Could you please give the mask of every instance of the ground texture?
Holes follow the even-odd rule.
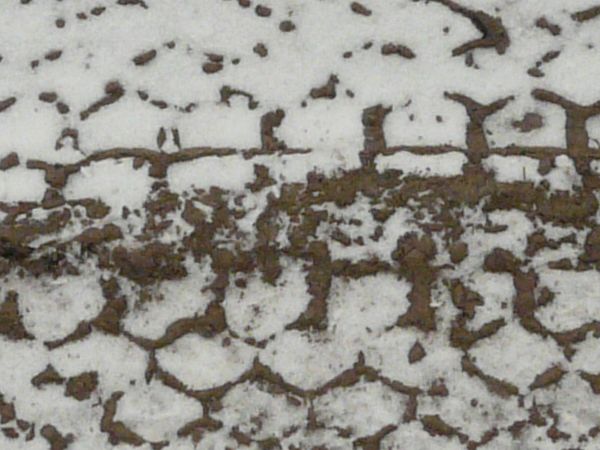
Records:
[[[600,5],[596,1],[520,0],[363,0],[97,0],[93,1],[5,0],[0,9],[0,449],[121,449],[454,450],[591,450],[600,448],[600,83]]]

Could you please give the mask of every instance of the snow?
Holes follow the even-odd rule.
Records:
[[[361,383],[349,388],[332,390],[315,401],[315,411],[318,418],[328,427],[351,428],[360,436],[373,434],[390,423],[395,423],[398,417],[402,415],[406,406],[406,399],[398,400],[394,392],[389,388],[379,383]],[[367,416],[356,414],[357,411],[371,411]]]
[[[597,301],[596,288],[600,282],[600,276],[596,271],[568,272],[557,270],[546,270],[540,276],[540,285],[547,286],[555,295],[554,301],[542,308],[536,316],[541,322],[551,330],[559,331],[565,331],[576,328],[589,322],[591,318],[597,317],[600,312],[600,306]]]
[[[4,289],[14,289],[19,295],[19,302],[25,327],[37,338],[43,341],[48,341],[61,338],[74,330],[80,321],[89,320],[98,315],[104,303],[101,288],[97,282],[95,273],[91,273],[86,276],[71,277],[67,276],[63,279],[61,284],[55,284],[49,279],[33,280],[25,286],[18,279],[14,279],[5,284]]]
[[[496,377],[507,381],[517,386],[520,392],[527,392],[528,387],[533,381],[536,376],[552,366],[564,362],[564,356],[555,343],[546,338],[531,334],[515,323],[510,323],[505,326],[492,337],[476,344],[471,352],[478,367],[486,374],[492,374]]]
[[[285,326],[295,320],[305,309],[310,300],[310,296],[307,292],[303,273],[299,265],[283,262],[284,270],[282,276],[277,280],[275,286],[266,285],[257,273],[247,280],[247,286],[243,290],[233,286],[229,287],[224,305],[230,328],[241,336],[253,338],[260,341],[282,332]]]
[[[101,199],[110,209],[111,218],[120,217],[123,206],[127,206],[130,210],[141,209],[150,191],[152,180],[142,168],[133,171],[131,158],[122,160],[105,160],[94,163],[87,167],[83,167],[79,172],[71,176],[65,191],[65,197],[69,200],[74,200],[86,198]]]
[[[253,348],[236,339],[227,344],[223,337],[217,341],[190,334],[179,339],[173,344],[157,352],[157,359],[162,368],[170,372],[188,386],[195,389],[206,389],[219,386],[235,379],[250,367],[256,352]]]
[[[463,449],[458,437],[431,436],[419,421],[426,415],[437,415],[476,441],[495,425],[501,431],[484,449],[598,448],[588,430],[600,421],[590,384],[581,378],[581,370],[599,374],[597,337],[591,332],[568,353],[552,336],[598,320],[599,271],[582,265],[575,270],[552,270],[547,264],[566,257],[577,267],[589,229],[600,219],[598,211],[576,227],[543,224],[520,210],[485,211],[486,200],[459,210],[468,255],[461,263],[452,264],[441,231],[433,234],[439,254],[430,262],[438,277],[431,287],[436,331],[396,326],[398,318],[408,311],[414,283],[393,273],[331,280],[323,328],[301,330],[288,328],[310,306],[311,294],[306,278],[307,254],[292,255],[287,234],[296,220],[284,214],[276,217],[282,274],[271,286],[257,272],[228,271],[228,281],[216,280],[209,248],[199,263],[187,254],[185,278],[140,287],[130,280],[119,280],[129,308],[119,322],[121,333],[114,337],[95,327],[90,335],[51,350],[43,342],[66,337],[82,322],[93,320],[107,304],[98,281],[113,270],[108,253],[91,253],[89,265],[80,263],[79,246],[67,242],[87,228],[116,223],[124,233],[123,245],[144,246],[149,240],[179,244],[195,229],[181,219],[181,208],[166,216],[162,232],[150,237],[144,208],[155,183],[148,160],[135,170],[133,158],[92,161],[70,176],[61,193],[68,202],[92,198],[106,203],[111,212],[101,219],[86,218],[83,207],[64,206],[74,216],[59,230],[31,236],[31,247],[60,245],[80,274],[36,277],[14,270],[4,278],[0,298],[16,290],[22,324],[35,339],[16,341],[0,335],[0,393],[15,406],[19,418],[37,423],[36,437],[29,442],[0,434],[1,449],[48,449],[38,430],[47,422],[76,437],[70,448],[129,448],[124,444],[113,446],[101,429],[102,405],[115,392],[124,391],[114,418],[149,441],[170,440],[169,449],[191,449],[194,443],[176,434],[181,425],[207,414],[224,425],[218,430],[205,432],[196,448],[217,449],[240,447],[231,432],[236,427],[256,441],[277,435],[283,448],[350,448],[354,439],[397,425],[382,441],[381,449]],[[367,17],[351,12],[350,1],[264,0],[273,13],[265,19],[235,0],[144,0],[148,8],[105,0],[84,0],[77,2],[5,2],[0,11],[0,101],[14,97],[17,102],[0,112],[0,154],[18,153],[20,165],[0,172],[0,211],[3,237],[29,219],[40,225],[54,212],[39,205],[49,187],[42,170],[28,168],[28,163],[73,164],[107,149],[139,149],[155,156],[180,152],[174,136],[177,129],[182,149],[229,148],[229,156],[204,156],[168,165],[165,187],[210,215],[219,212],[196,197],[218,186],[229,205],[247,213],[230,229],[217,230],[218,248],[251,250],[257,239],[255,224],[268,202],[279,197],[283,183],[305,183],[311,170],[330,176],[361,168],[360,152],[365,144],[364,109],[378,105],[391,108],[382,125],[387,149],[375,157],[376,172],[397,170],[401,185],[409,178],[464,176],[468,154],[466,132],[470,119],[464,107],[444,95],[459,92],[484,105],[509,96],[513,99],[481,123],[491,154],[484,155],[482,167],[501,183],[531,183],[541,190],[573,194],[592,185],[566,153],[565,110],[532,97],[533,89],[547,89],[584,106],[600,100],[599,18],[579,23],[570,14],[597,6],[597,0],[560,1],[456,0],[458,4],[501,18],[511,40],[503,55],[493,48],[480,48],[452,57],[453,49],[482,35],[472,21],[437,1],[360,1],[373,12]],[[333,262],[378,259],[399,270],[392,256],[399,237],[410,232],[420,235],[437,212],[408,201],[379,223],[372,214],[395,194],[386,191],[381,199],[359,194],[351,205],[340,207],[331,202],[313,206],[329,215],[308,239],[326,242]],[[201,317],[212,301],[224,309],[228,329],[208,338],[193,330],[154,352],[159,367],[191,390],[204,390],[233,383],[210,408],[183,394],[159,376],[146,380],[151,355],[130,337],[159,339],[176,320]],[[407,399],[380,381],[364,377],[354,384],[296,398],[272,381],[238,381],[258,361],[297,389],[319,389],[361,359],[380,376],[422,389],[416,421],[402,422]],[[544,286],[556,296],[533,313],[549,336],[529,332],[516,314],[514,275],[482,271],[483,262],[494,248],[507,249],[523,262],[518,272],[537,271],[536,296]],[[464,328],[472,332],[500,318],[506,325],[463,351],[448,340],[462,313],[453,303],[446,283],[458,279],[483,298]],[[31,379],[50,364],[66,378],[88,371],[98,371],[99,387],[83,403],[64,396],[64,386],[33,387]],[[529,428],[515,441],[506,428],[526,418],[534,401],[561,416],[557,426],[572,437],[552,444],[546,428]],[[286,116],[272,134],[289,149],[308,151],[300,154],[270,153],[249,157],[248,149],[261,149],[261,116],[280,108]],[[523,397],[499,398],[481,380],[464,372],[460,361],[467,355],[484,374],[516,385]],[[576,233],[576,242],[526,255],[529,235],[541,229],[550,240]],[[559,383],[530,392],[532,380],[555,364],[567,371]],[[117,79],[125,94],[86,117],[80,113],[106,96],[105,86]],[[249,190],[257,163],[267,167],[276,184],[253,194]],[[331,75],[336,75],[335,98],[311,98],[310,91],[323,85]],[[600,149],[600,115],[587,120],[590,150]],[[233,96],[226,105],[219,94],[224,85],[247,92],[258,104],[251,108],[246,97]],[[408,46],[416,56],[382,55],[381,47],[388,42]],[[201,68],[211,54],[222,55],[223,69],[211,75]],[[78,141],[57,149],[56,144],[64,129],[78,130]],[[540,174],[541,159],[527,154],[530,146],[549,155],[550,171]],[[562,29],[557,37],[534,24],[541,15]],[[15,260],[13,242],[2,240],[1,263]],[[418,341],[427,356],[411,365],[407,355]],[[444,381],[448,397],[425,395],[433,383]],[[542,122],[531,129],[517,125],[528,114],[538,114]],[[143,66],[134,64],[133,57],[154,49],[157,56]],[[316,413],[317,430],[305,430],[310,407]],[[352,240],[348,247],[332,238],[338,229]],[[417,154],[426,147],[447,146],[442,154]],[[291,19],[296,29],[284,34],[278,24]],[[209,287],[214,282],[224,283],[222,300]],[[269,50],[264,58],[252,50],[261,41]],[[42,92],[56,92],[55,102],[40,101]],[[54,62],[44,56],[53,49],[63,52]],[[553,61],[539,62],[550,51],[561,53]],[[159,129],[167,132],[167,142],[159,149]],[[600,161],[592,160],[592,173],[600,176]],[[57,101],[68,105],[68,111],[57,111]],[[537,64],[542,76],[527,74]],[[492,233],[486,225],[506,226]],[[521,155],[501,155],[505,148]],[[124,206],[134,213],[123,218]],[[98,16],[91,9],[106,7]]]
[[[333,340],[327,335],[317,335],[313,336],[294,330],[290,330],[275,337],[261,353],[260,360],[282,376],[289,382],[304,389],[314,389],[324,384],[345,369],[350,368],[357,358],[357,353],[343,341]]]
[[[256,384],[245,383],[236,386],[227,393],[223,400],[223,408],[214,415],[217,419],[222,421],[227,430],[237,426],[241,432],[247,433],[252,430],[258,431],[257,439],[266,439],[282,430],[289,429],[305,418],[306,408],[303,404],[298,406],[287,400],[285,395],[273,396],[264,388]],[[260,418],[260,426],[255,418]]]
[[[219,186],[223,189],[235,191],[243,191],[245,188],[245,184],[251,182],[254,178],[253,165],[251,161],[244,160],[241,156],[236,155],[227,157],[211,157],[201,158],[182,164],[176,164],[169,167],[168,175],[169,185],[174,192],[181,192],[185,190],[190,190],[194,188],[207,190],[211,186]],[[234,169],[237,176],[233,177],[228,174]]]
[[[23,167],[15,167],[5,172],[0,174],[0,198],[7,202],[28,201],[40,201],[43,197],[46,187],[44,180],[44,174],[40,171],[31,171]]]
[[[122,322],[124,329],[136,336],[151,339],[157,339],[161,337],[168,326],[177,320],[203,314],[211,299],[209,294],[202,290],[212,281],[208,267],[199,268],[195,265],[187,264],[188,276],[183,280],[172,281],[167,280],[160,284],[151,294],[153,298],[147,302],[136,302],[132,306],[132,310]],[[131,296],[136,300],[135,294]]]
[[[202,415],[202,407],[200,403],[182,394],[176,393],[159,382],[152,380],[149,384],[137,383],[119,400],[117,413],[114,419],[123,421],[131,429],[149,440],[155,441],[170,440],[176,438],[175,430],[183,424],[198,418]],[[152,420],[139,421],[139,414],[142,412]]]
[[[370,333],[380,334],[388,327],[393,325],[396,319],[407,310],[409,303],[406,297],[410,289],[410,284],[403,280],[399,280],[393,275],[377,275],[354,280],[347,280],[335,278],[332,284],[328,305],[329,326],[333,335],[349,344],[358,339],[366,341]]]
[[[574,187],[581,186],[581,179],[576,171],[572,160],[565,155],[561,155],[554,158],[554,167],[545,175],[539,174],[539,161],[533,158],[522,156],[505,156],[492,155],[484,160],[484,166],[488,170],[494,171],[496,179],[500,182],[531,182],[538,184],[545,179],[548,182],[552,190],[573,191]]]
[[[424,177],[429,176],[443,176],[447,177],[461,174],[463,165],[467,160],[466,156],[458,152],[451,152],[440,155],[415,155],[401,151],[393,155],[381,157],[377,157],[377,166],[378,170],[382,171],[390,169],[402,170],[406,175],[416,175]]]

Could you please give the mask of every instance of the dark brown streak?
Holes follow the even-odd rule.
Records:
[[[498,54],[503,55],[510,44],[508,33],[500,18],[491,16],[483,11],[469,9],[451,0],[429,0],[441,4],[447,7],[452,11],[469,19],[478,30],[483,34],[482,38],[470,41],[455,48],[452,52],[452,56],[458,56],[475,49],[482,48],[495,48]]]

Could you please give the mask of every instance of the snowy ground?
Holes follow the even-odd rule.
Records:
[[[0,449],[278,449],[297,450],[600,449],[600,296],[600,5],[596,0],[361,0],[83,0],[77,1],[5,0],[0,6]]]

